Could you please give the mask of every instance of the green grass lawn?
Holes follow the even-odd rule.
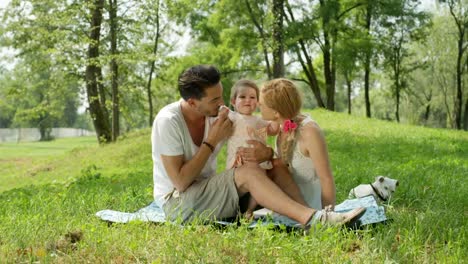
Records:
[[[98,145],[96,137],[89,137],[62,138],[51,141],[41,142],[14,142],[0,143],[0,192],[9,189],[24,186],[29,184],[48,183],[54,180],[59,181],[67,178],[67,171],[72,168],[64,165],[69,162],[71,155],[85,148],[88,153],[92,148],[97,149]],[[77,168],[80,164],[75,164]],[[63,173],[61,177],[58,173]]]
[[[61,138],[56,139],[52,141],[34,142],[10,142],[0,143],[0,160],[19,158],[46,156],[54,156],[58,155],[63,154],[73,149],[92,146],[97,144],[97,140],[95,136],[89,137],[83,137]]]
[[[26,148],[27,153],[37,153],[37,155],[23,155],[14,150],[4,155],[5,146],[0,145],[0,181],[0,262],[105,263],[177,263],[181,262],[240,263],[254,262],[272,263],[463,263],[467,258],[467,220],[468,132],[462,132],[409,126],[318,110],[310,113],[325,131],[337,188],[337,198],[339,202],[345,199],[350,188],[362,183],[368,183],[377,175],[386,175],[399,180],[400,184],[390,204],[386,205],[387,216],[393,221],[387,225],[380,225],[355,232],[333,228],[319,229],[306,236],[296,232],[289,233],[271,230],[266,227],[250,230],[244,225],[222,229],[211,226],[193,225],[183,227],[170,224],[159,225],[139,222],[109,225],[93,216],[98,210],[108,209],[132,212],[150,203],[152,199],[152,167],[149,129],[127,134],[117,143],[101,146],[90,141],[88,147],[66,148],[51,155],[41,155],[45,151]],[[72,245],[66,241],[82,233],[78,242]],[[58,141],[48,147],[63,148]],[[13,179],[4,186],[4,178]],[[226,158],[222,153],[219,160]]]

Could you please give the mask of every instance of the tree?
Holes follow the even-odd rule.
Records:
[[[352,104],[353,82],[356,78],[356,74],[360,71],[358,62],[360,61],[359,57],[361,56],[360,51],[361,50],[359,41],[354,37],[359,34],[355,29],[345,30],[345,34],[343,34],[342,40],[336,46],[336,61],[338,61],[336,69],[338,74],[336,75],[342,75],[345,82],[346,90],[347,106],[347,110],[348,114],[352,114]]]
[[[111,50],[110,51],[112,57],[111,60],[111,72],[112,102],[112,141],[116,141],[118,137],[120,132],[119,119],[119,88],[118,79],[119,79],[117,58],[118,50],[117,36],[118,26],[117,13],[118,7],[117,0],[109,0],[109,18]]]
[[[249,0],[244,0],[245,5],[247,8],[248,13],[251,20],[255,27],[258,32],[261,43],[261,51],[263,55],[265,64],[266,72],[269,80],[273,78],[273,76],[269,55],[268,42],[269,44],[268,38],[265,27],[265,21],[266,15],[262,11],[262,10],[257,7],[258,1],[254,1],[256,7],[255,11]]]
[[[284,77],[285,70],[284,67],[284,51],[283,28],[283,20],[284,0],[273,0],[272,14],[274,19],[273,26],[273,36],[272,40],[273,46],[273,77],[276,78]]]
[[[105,108],[105,98],[97,91],[104,89],[99,89],[99,83],[102,82],[102,74],[99,59],[99,48],[101,33],[102,14],[104,5],[104,0],[94,0],[93,4],[90,6],[91,18],[88,51],[87,57],[88,61],[86,67],[86,87],[89,105],[89,109],[99,142],[102,143],[111,142],[112,138],[108,115],[106,115]]]
[[[229,0],[213,2],[201,0],[195,1],[180,0],[168,2],[170,16],[181,25],[190,28],[193,40],[188,52],[199,57],[198,63],[209,63],[218,65],[223,72],[224,77],[244,77],[248,75],[254,76],[262,72],[269,74],[273,47],[270,36],[272,29],[271,7],[267,1],[245,1],[240,4],[236,1]],[[193,10],[192,5],[196,5],[198,9]],[[265,77],[259,75],[259,79]]]
[[[412,1],[403,0],[403,1],[393,1],[394,7],[385,15],[381,17],[382,21],[381,25],[383,26],[378,34],[382,44],[384,62],[390,69],[393,82],[393,93],[395,97],[395,119],[400,123],[400,103],[401,93],[403,89],[407,88],[408,84],[408,80],[410,73],[423,65],[417,61],[410,62],[411,58],[414,54],[410,50],[409,43],[423,40],[427,33],[426,29],[428,24],[428,15],[424,12],[417,11]]]
[[[50,14],[64,7],[59,3],[48,1],[12,1],[9,6],[9,11],[2,14],[2,32],[1,44],[12,47],[17,51],[17,58],[14,69],[9,72],[3,87],[6,94],[5,100],[9,101],[15,108],[11,126],[31,126],[40,128],[41,140],[51,140],[50,132],[53,125],[61,124],[72,126],[69,122],[73,122],[73,117],[77,107],[77,98],[79,83],[77,76],[71,75],[67,72],[68,67],[56,67],[56,63],[66,59],[67,55],[56,53],[61,48],[58,42],[63,38],[66,28],[61,27],[63,16],[51,16]]]
[[[468,1],[464,0],[447,0],[448,7],[451,15],[455,23],[457,31],[457,49],[458,47],[456,70],[456,83],[457,91],[455,100],[454,105],[454,126],[458,129],[462,129],[462,120],[463,98],[463,90],[462,77],[465,68],[466,70],[466,65],[463,59],[465,52],[468,47],[468,36],[467,32],[468,28]],[[468,113],[468,110],[465,112]],[[468,98],[467,101],[468,104]]]
[[[151,87],[152,82],[153,74],[155,70],[155,66],[156,60],[154,59],[150,61],[150,71],[148,75],[147,91],[149,108],[149,126],[151,126],[153,122],[153,112],[154,114],[153,105]],[[157,0],[156,5],[156,15],[155,24],[156,30],[155,28],[154,44],[152,53],[155,55],[158,53],[158,47],[160,35],[160,4],[159,0]]]
[[[302,21],[297,21],[295,15],[293,8],[293,6],[288,3],[286,5],[286,10],[287,16],[285,16],[288,24],[287,32],[288,36],[288,42],[289,47],[296,55],[298,61],[299,61],[306,79],[301,78],[301,80],[308,84],[317,102],[318,107],[325,108],[325,104],[321,94],[321,91],[317,75],[317,71],[313,63],[313,59],[312,54],[309,50],[309,46],[317,36],[318,32],[317,26],[313,18],[304,15]],[[309,13],[309,10],[302,9],[304,13]],[[305,28],[308,30],[303,30]]]

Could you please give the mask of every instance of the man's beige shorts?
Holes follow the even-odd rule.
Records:
[[[184,222],[190,221],[196,218],[203,220],[219,220],[236,216],[239,209],[239,197],[234,180],[234,168],[222,172],[206,179],[194,182],[187,190],[177,195],[173,193],[162,207],[166,215],[166,219],[172,221],[180,220]]]

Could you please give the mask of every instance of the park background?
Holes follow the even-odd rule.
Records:
[[[150,126],[155,115],[162,106],[177,99],[177,77],[183,69],[196,64],[214,64],[221,70],[226,103],[229,97],[231,85],[241,78],[253,79],[260,85],[268,79],[283,77],[294,79],[304,94],[304,107],[309,109],[319,107],[334,111],[416,125],[464,130],[468,130],[468,50],[468,21],[467,0],[433,1],[414,1],[406,0],[372,1],[349,0],[333,1],[287,1],[283,0],[239,1],[184,0],[172,1],[155,0],[135,1],[114,0],[78,1],[68,0],[14,1],[3,0],[0,16],[1,23],[0,30],[0,128],[39,128],[42,140],[52,139],[50,132],[53,126],[94,130],[101,143],[115,141],[121,133]]]
[[[9,142],[0,144],[0,262],[105,263],[255,262],[308,263],[463,263],[467,258],[467,194],[466,178],[468,174],[467,95],[467,1],[256,1],[157,1],[94,0],[90,1],[20,1],[10,0],[0,12],[0,45],[2,49],[0,64],[0,128],[18,129],[37,128],[41,142]],[[394,197],[385,207],[390,222],[356,231],[324,227],[308,235],[265,227],[249,230],[246,224],[224,229],[208,225],[157,225],[139,222],[122,225],[109,225],[94,216],[97,211],[105,209],[133,212],[152,202],[152,171],[150,129],[152,119],[162,106],[179,98],[176,88],[177,75],[187,67],[199,63],[215,64],[222,72],[226,103],[233,82],[241,78],[249,78],[261,83],[269,79],[283,76],[294,80],[304,95],[304,111],[315,118],[325,132],[337,188],[337,201],[343,201],[352,187],[369,182],[377,175],[386,175],[401,181]],[[53,127],[93,130],[97,136],[53,139]],[[219,157],[220,171],[226,154],[224,150]]]

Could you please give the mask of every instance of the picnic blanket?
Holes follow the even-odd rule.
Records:
[[[136,220],[147,222],[163,223],[166,221],[164,211],[153,202],[151,204],[133,213],[123,212],[112,210],[102,210],[96,213],[96,216],[102,219],[102,220],[114,223],[127,223]],[[384,222],[387,220],[383,206],[379,206],[373,196],[368,196],[360,198],[346,200],[335,206],[335,212],[345,212],[358,207],[363,207],[367,208],[365,213],[360,219],[360,226]],[[299,223],[293,220],[265,209],[254,212],[255,218],[261,221],[253,221],[250,225],[250,227],[255,227],[262,224],[267,224],[284,225],[288,227],[300,227]],[[223,225],[229,225],[235,223],[222,221],[216,221],[216,223]]]

